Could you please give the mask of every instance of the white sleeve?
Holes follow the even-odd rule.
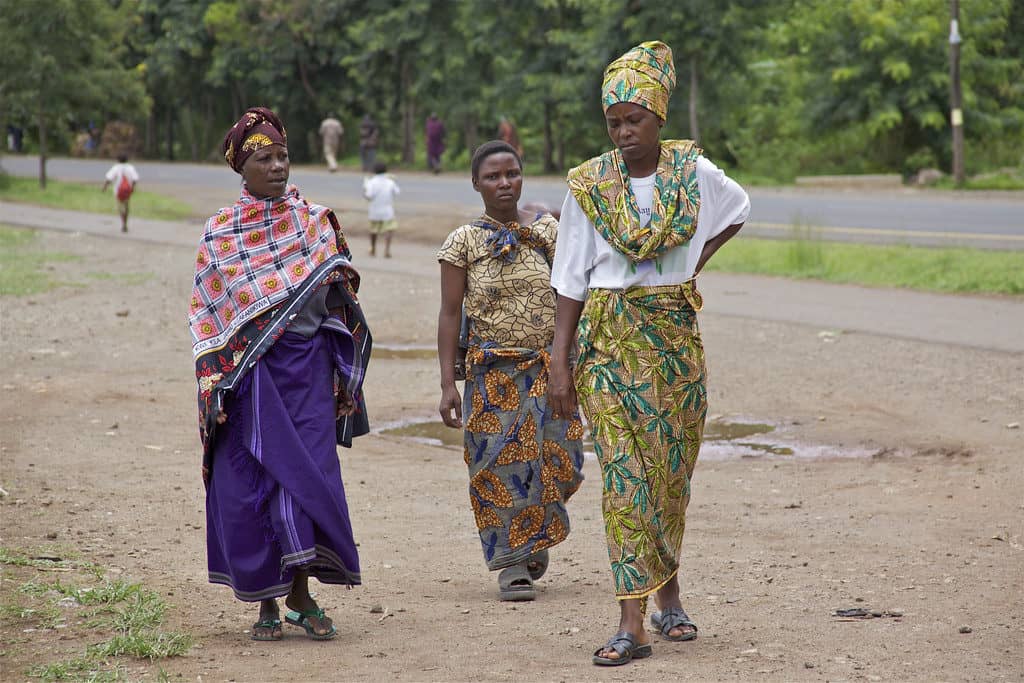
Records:
[[[552,270],[551,283],[559,294],[578,301],[584,301],[588,292],[590,274],[596,257],[595,228],[580,206],[571,192],[567,192],[561,211]]]
[[[393,189],[393,195],[397,197],[400,193],[400,189],[397,183],[393,179],[391,182]]]
[[[110,181],[108,182],[113,182],[117,174],[116,171],[118,165],[114,165],[108,170],[105,175],[105,180]]]
[[[697,162],[697,173],[701,204],[699,220],[712,222],[707,227],[708,231],[706,239],[710,239],[718,235],[731,225],[746,222],[750,211],[750,200],[745,190],[714,164],[703,156],[699,156]]]
[[[129,179],[132,183],[137,183],[139,180],[139,175],[137,171],[134,166],[129,164],[126,168]]]

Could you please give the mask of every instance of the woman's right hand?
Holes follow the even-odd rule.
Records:
[[[559,361],[553,358],[550,366],[548,384],[548,402],[554,419],[570,419],[577,414],[577,395],[567,360]]]
[[[443,422],[446,426],[454,428],[462,428],[462,402],[460,394],[457,388],[453,385],[442,388],[442,394],[439,406],[439,411]]]

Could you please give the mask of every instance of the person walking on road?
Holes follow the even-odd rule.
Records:
[[[499,121],[498,130],[498,138],[504,141],[516,150],[521,159],[524,154],[523,148],[518,136],[516,128],[512,122],[505,116],[501,116]]]
[[[439,409],[444,425],[464,429],[464,457],[469,470],[469,493],[487,568],[498,573],[499,599],[510,601],[534,600],[536,594],[534,582],[545,573],[550,548],[566,539],[571,529],[565,503],[582,483],[582,424],[575,410],[553,418],[546,396],[550,345],[554,330],[554,295],[550,283],[550,264],[554,255],[558,224],[551,215],[527,212],[518,207],[523,181],[521,161],[513,148],[502,141],[491,141],[476,149],[471,164],[473,186],[482,196],[485,212],[478,220],[454,229],[439,251],[442,296],[437,338],[442,390]],[[463,310],[468,321],[465,394],[461,398],[456,383],[456,362]]]
[[[288,180],[290,168],[285,127],[270,109],[252,108],[228,131],[223,144],[226,162],[244,178],[240,198],[208,220],[199,246],[189,318],[196,372],[206,500],[209,582],[231,587],[238,600],[261,603],[251,634],[253,641],[279,640],[283,637],[277,598],[285,595],[286,622],[301,628],[315,641],[335,636],[336,628],[308,591],[310,576],[326,584],[357,585],[361,583],[357,549],[351,526],[336,445],[350,446],[353,438],[369,431],[361,387],[372,341],[356,295],[359,283],[341,227],[332,209],[308,202]]]
[[[360,124],[360,149],[361,167],[364,172],[370,172],[374,170],[376,157],[376,150],[379,143],[380,133],[380,129],[370,114],[366,112]]]
[[[117,156],[117,162],[107,171],[101,192],[105,192],[108,187],[113,186],[113,192],[121,222],[121,232],[128,232],[129,205],[131,196],[135,190],[139,179],[139,174],[133,165],[129,163],[127,155],[123,153]]]
[[[436,113],[431,113],[426,121],[425,127],[427,156],[427,164],[429,169],[436,174],[441,172],[441,158],[445,150],[445,140],[446,130],[444,125]]]
[[[328,170],[332,173],[337,171],[337,162],[336,157],[339,152],[344,128],[334,113],[332,113],[320,123],[319,134],[322,138],[323,154],[328,166]]]
[[[391,245],[393,235],[397,228],[394,206],[394,199],[400,192],[399,186],[392,176],[387,173],[387,165],[379,161],[374,168],[375,174],[371,177],[365,179],[363,189],[364,198],[369,201],[368,214],[371,246],[370,251],[370,256],[375,256],[378,236],[383,235],[385,240],[385,258],[391,258]]]
[[[560,220],[559,244],[552,269],[552,284],[558,293],[549,393],[555,417],[572,415],[579,401],[590,425],[602,473],[604,526],[620,618],[616,634],[593,654],[594,665],[620,665],[653,653],[643,624],[648,596],[653,595],[659,611],[651,615],[652,626],[668,641],[696,639],[698,628],[682,608],[679,595],[679,560],[694,467],[700,449],[707,410],[704,352],[695,316],[703,304],[694,279],[711,256],[740,230],[750,210],[746,192],[705,158],[691,140],[660,140],[676,75],[670,48],[656,40],[639,45],[612,62],[605,70],[601,93],[607,131],[616,148],[571,170]],[[570,370],[570,352],[578,344],[574,375]]]

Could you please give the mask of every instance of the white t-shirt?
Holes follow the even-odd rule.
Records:
[[[692,278],[706,242],[732,225],[745,222],[749,214],[750,204],[747,192],[704,156],[699,156],[696,165],[700,202],[696,231],[688,243],[668,250],[656,258],[636,264],[611,246],[595,228],[572,194],[568,192],[561,211],[555,257],[552,266],[551,284],[561,295],[580,301],[586,300],[587,290],[595,288],[620,289],[636,286],[669,285],[682,283]],[[630,178],[630,184],[636,198],[643,225],[649,223],[653,204],[655,175],[642,178]]]
[[[133,165],[129,163],[117,163],[111,167],[105,175],[105,179],[111,183],[114,196],[116,197],[118,188],[121,182],[122,177],[126,177],[129,183],[133,184],[138,182],[139,176]]]
[[[400,193],[398,185],[388,174],[377,174],[364,180],[364,197],[370,201],[368,212],[370,221],[386,221],[393,220],[395,216],[393,203],[394,197]]]

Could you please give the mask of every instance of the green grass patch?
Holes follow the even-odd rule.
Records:
[[[895,287],[946,293],[986,293],[1024,295],[1024,251],[991,251],[962,248],[933,248],[901,245],[893,246],[863,245],[824,241],[815,236],[812,228],[794,229],[794,240],[735,239],[726,244],[708,263],[707,270],[757,274],[881,287]]]
[[[46,267],[50,264],[78,260],[76,256],[60,252],[46,252],[39,249],[37,233],[33,230],[9,227],[0,225],[0,295],[23,296],[47,291],[58,285],[56,274],[48,273]]]
[[[46,189],[40,189],[37,178],[13,176],[0,174],[0,200],[25,203],[70,210],[117,215],[116,201],[110,188],[101,192],[102,183],[93,184],[48,180]],[[130,203],[129,221],[134,217],[155,219],[178,220],[192,217],[192,211],[186,204],[174,198],[143,190],[139,190],[133,193]]]
[[[58,276],[53,267],[55,263],[80,260],[78,256],[61,252],[47,251],[40,248],[38,234],[35,230],[0,225],[0,295],[24,296],[47,291],[57,286],[85,286],[87,282],[70,281],[65,275]],[[85,273],[85,277],[92,281],[111,282],[131,286],[144,284],[153,278],[153,274],[148,272],[113,273],[101,271]]]
[[[979,174],[966,178],[963,187],[957,188],[952,176],[942,176],[932,187],[940,189],[989,190],[1024,190],[1024,168],[1004,168],[998,170]]]
[[[36,661],[26,672],[29,676],[49,681],[127,681],[131,659],[152,661],[183,655],[191,648],[193,640],[190,635],[162,629],[167,606],[157,593],[139,584],[122,579],[109,579],[100,572],[91,571],[94,565],[62,560],[42,560],[43,553],[34,556],[0,546],[0,564],[5,565],[5,583],[15,580],[6,571],[18,571],[23,579],[16,592],[10,592],[9,600],[0,606],[0,629],[7,635],[20,632],[29,627],[36,629],[35,640],[43,642],[59,628],[62,640],[82,638],[89,643],[83,650],[56,662]],[[45,570],[61,572],[59,577],[44,574]],[[167,679],[162,667],[158,672],[161,679]]]

